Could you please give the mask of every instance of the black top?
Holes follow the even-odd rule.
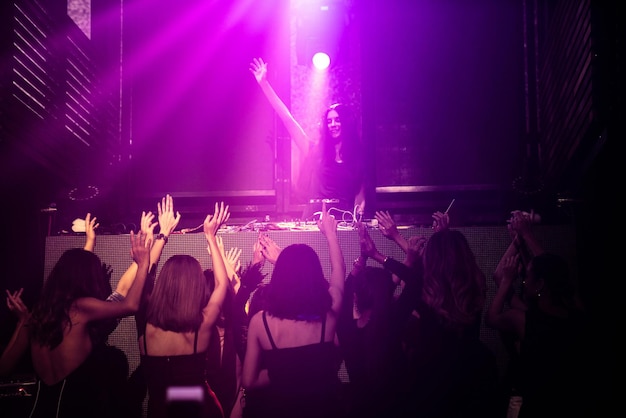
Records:
[[[581,416],[589,412],[587,404],[591,389],[587,385],[591,372],[591,362],[596,360],[587,353],[586,344],[590,343],[595,344],[588,336],[588,324],[582,313],[573,312],[566,317],[557,317],[549,315],[532,306],[526,311],[525,334],[520,346],[520,364],[521,380],[520,389],[523,399],[520,417]]]
[[[102,418],[117,418],[125,416],[126,401],[127,393],[126,380],[128,372],[128,362],[124,353],[118,348],[102,344],[95,347],[92,352],[83,363],[63,380],[55,385],[46,385],[43,381],[38,381],[37,392],[32,411],[30,416],[34,418],[40,417],[77,418],[87,417]]]
[[[402,414],[397,416],[428,418],[495,417],[501,416],[499,409],[499,371],[495,355],[479,338],[480,317],[476,317],[476,324],[467,328],[464,333],[444,327],[442,319],[422,300],[423,271],[419,269],[414,271],[395,260],[389,259],[384,265],[406,283],[403,293],[407,298],[400,306],[406,318],[411,317],[410,313],[414,307],[420,316],[416,321],[416,343],[406,349],[408,363],[405,388],[402,392],[405,398],[401,403]]]
[[[341,416],[340,391],[340,381],[338,377],[339,359],[338,347],[331,341],[324,341],[325,326],[326,318],[322,320],[321,342],[303,346],[283,348],[277,347],[274,342],[267,324],[266,311],[263,311],[263,319],[267,334],[272,346],[272,350],[263,350],[262,355],[262,360],[267,367],[270,381],[270,386],[257,390],[256,396],[252,393],[252,399],[247,395],[246,405],[244,412],[246,417],[270,417],[274,418],[291,417],[316,418]]]
[[[362,166],[357,159],[353,163],[345,162],[338,163],[334,160],[322,159],[319,148],[315,146],[303,162],[297,188],[307,206],[303,215],[306,220],[316,212],[321,210],[321,199],[331,200],[327,205],[327,209],[336,208],[350,213],[354,212],[355,197],[360,190],[364,180]],[[331,213],[340,219],[340,215],[336,213]]]
[[[197,386],[203,389],[204,403],[202,404],[203,412],[202,417],[224,417],[222,408],[215,394],[208,384],[206,377],[206,352],[196,352],[198,334],[196,330],[194,342],[194,353],[186,355],[162,356],[149,356],[145,335],[144,342],[145,355],[141,355],[141,369],[144,374],[148,389],[148,410],[147,414],[149,418],[168,418],[167,388],[175,386]]]
[[[405,384],[403,375],[407,366],[401,344],[401,337],[413,307],[412,293],[415,282],[412,278],[414,272],[395,266],[404,271],[405,280],[409,282],[403,293],[396,301],[393,296],[396,288],[390,276],[377,275],[375,280],[368,283],[374,298],[368,322],[360,328],[357,319],[353,319],[353,295],[357,279],[352,273],[347,276],[344,292],[344,299],[337,332],[349,379],[350,407],[350,416],[362,418],[367,417],[396,416],[394,409],[398,403],[398,394]],[[390,258],[386,264],[398,263],[404,265]],[[361,274],[367,274],[365,270]]]

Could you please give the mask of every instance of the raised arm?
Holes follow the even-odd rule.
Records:
[[[11,337],[8,343],[4,349],[0,358],[0,376],[5,376],[10,375],[17,365],[22,357],[27,352],[29,340],[28,329],[28,322],[30,315],[28,309],[21,298],[23,292],[23,288],[14,292],[6,291],[7,297],[6,301],[8,309],[18,315],[18,321]]]
[[[309,140],[305,132],[299,123],[295,119],[287,107],[277,94],[267,79],[267,65],[262,58],[254,58],[250,65],[250,69],[266,98],[285,126],[291,137],[302,154],[305,155],[308,153],[309,145]]]
[[[137,263],[133,260],[127,270],[122,275],[112,296],[116,300],[126,297],[130,288],[131,287],[136,276],[138,267]],[[140,224],[140,231],[145,234],[146,238],[154,242],[153,235],[153,231],[157,223],[152,221],[155,215],[151,212],[142,212]],[[157,244],[153,244],[153,249]],[[158,248],[162,248],[162,246]]]
[[[405,237],[399,233],[395,222],[392,217],[388,211],[375,211],[375,218],[378,222],[378,228],[383,235],[387,238],[395,242],[406,254],[408,251],[409,244]]]
[[[386,256],[379,251],[364,225],[360,221],[357,225],[358,229],[360,243],[361,255],[369,258],[378,262],[391,272],[395,276],[394,280],[395,284],[399,280],[406,282],[410,280],[414,275],[414,273],[410,267],[406,264],[398,261]]]
[[[332,300],[332,309],[335,314],[339,315],[343,298],[344,288],[346,276],[346,270],[345,261],[338,241],[337,230],[337,221],[334,216],[328,214],[325,201],[322,205],[322,216],[317,220],[317,224],[320,230],[327,240],[331,265],[331,274],[329,282],[329,290]]]
[[[213,326],[220,314],[229,285],[229,281],[223,257],[220,250],[216,237],[217,232],[221,225],[227,221],[230,216],[229,211],[229,206],[225,207],[223,201],[220,204],[216,203],[213,215],[207,215],[203,225],[205,237],[208,243],[208,251],[211,256],[212,262],[212,268],[214,275],[215,283],[215,287],[203,311],[203,323],[209,326]]]
[[[169,237],[174,231],[180,222],[181,216],[179,212],[174,210],[174,203],[172,195],[167,194],[157,205],[159,230],[159,234],[155,238],[150,255],[151,265],[151,269],[158,263],[164,247],[168,241]]]
[[[506,332],[512,332],[519,338],[523,338],[524,318],[524,310],[512,307],[511,309],[505,310],[505,304],[510,295],[517,272],[519,259],[519,255],[515,254],[503,257],[494,274],[494,280],[499,284],[493,300],[487,310],[485,318],[485,323],[489,326],[495,329]]]
[[[130,235],[131,243],[131,255],[135,264],[137,265],[137,271],[133,282],[124,301],[132,309],[132,313],[135,313],[139,308],[144,285],[149,272],[150,262],[150,250],[152,243],[151,239],[147,237],[147,234],[140,232],[137,236],[131,231]]]
[[[259,234],[258,241],[260,247],[261,255],[269,262],[274,265],[279,255],[282,250],[283,249],[274,242],[268,235],[264,234]]]
[[[225,250],[222,238],[218,235],[216,237],[219,249],[224,261],[226,270],[230,285],[235,294],[238,292],[241,284],[241,279],[239,275],[241,267],[240,257],[242,252],[241,248],[232,247],[228,250]]]
[[[433,219],[432,228],[435,232],[445,229],[449,228],[450,220],[448,212],[435,211],[432,216]]]
[[[82,317],[77,320],[92,321],[103,319],[124,317],[136,313],[139,308],[142,292],[148,273],[149,263],[150,261],[149,256],[151,241],[146,239],[146,234],[141,232],[136,235],[132,230],[130,234],[131,248],[131,256],[138,267],[135,277],[125,298],[108,301],[104,301],[91,297],[79,298],[76,302],[77,313]]]
[[[96,222],[98,218],[94,217],[92,218],[90,213],[87,213],[85,220],[85,227],[86,241],[84,247],[85,250],[92,252],[94,251],[96,238],[96,233],[95,231],[100,225]]]
[[[153,222],[155,215],[151,212],[142,212],[140,227],[141,231],[146,234],[146,239],[153,242],[150,252],[150,270],[157,265],[170,234],[174,231],[181,218],[180,212],[174,212],[174,207],[173,198],[168,194],[157,204],[158,216],[158,223],[160,231],[155,240],[154,231],[157,223]],[[122,296],[126,296],[137,271],[137,265],[134,261],[121,277],[116,288],[116,293]]]

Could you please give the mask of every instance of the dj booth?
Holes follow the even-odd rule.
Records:
[[[330,274],[330,264],[325,238],[316,226],[308,224],[255,223],[243,226],[230,226],[219,230],[226,250],[235,247],[242,250],[240,261],[243,267],[251,261],[253,246],[260,232],[266,233],[282,248],[294,243],[306,243],[318,252],[326,275]],[[492,277],[497,264],[511,241],[508,229],[504,226],[472,226],[456,228],[465,234],[480,266],[487,278],[488,289],[487,304],[491,302],[496,290]],[[129,234],[115,235],[101,235],[97,237],[95,251],[104,263],[112,267],[112,288],[116,286],[121,275],[131,263]],[[535,225],[536,233],[545,249],[565,257],[570,263],[572,273],[576,278],[576,239],[574,226],[568,225],[556,226]],[[176,254],[188,254],[197,258],[204,269],[212,267],[203,232],[173,233],[163,251],[157,273],[165,260]],[[137,368],[140,359],[134,319],[130,317],[123,319],[115,331],[111,334],[109,342],[123,351],[127,356],[130,374]],[[45,256],[45,277],[47,277],[55,263],[65,250],[76,247],[83,247],[85,240],[84,234],[52,236],[46,237]],[[349,225],[339,227],[338,236],[348,272],[359,253],[358,233]],[[403,261],[404,255],[401,249],[392,241],[383,236],[375,225],[369,225],[369,232],[381,253]],[[483,325],[480,338],[496,353],[502,372],[506,366],[508,359],[497,332]],[[401,234],[408,238],[412,236],[429,236],[433,233],[429,227],[399,227]],[[263,271],[270,279],[273,266],[266,262]],[[342,367],[340,374],[341,379],[347,382],[347,375]],[[369,260],[368,264],[376,266],[376,262]]]

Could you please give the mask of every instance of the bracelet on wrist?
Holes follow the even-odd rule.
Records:
[[[168,241],[168,236],[167,236],[162,233],[160,233],[156,235],[155,239],[158,240],[163,240],[165,245]]]

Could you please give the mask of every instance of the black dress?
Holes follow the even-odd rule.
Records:
[[[591,398],[593,387],[599,381],[591,378],[598,360],[590,354],[587,344],[596,344],[590,337],[588,321],[582,313],[574,311],[567,317],[558,317],[547,314],[532,306],[526,311],[525,334],[520,346],[520,359],[522,403],[519,417],[549,417],[558,416],[581,417],[594,415],[595,410]]]
[[[270,385],[264,388],[247,391],[244,412],[244,417],[267,418],[291,418],[295,417],[306,418],[342,417],[340,396],[341,384],[338,375],[340,360],[338,348],[333,341],[324,342],[325,326],[325,317],[322,323],[321,342],[304,346],[285,348],[278,348],[275,344],[267,324],[266,314],[263,310],[263,320],[272,348],[263,352],[263,362],[267,367],[270,381]]]
[[[118,348],[101,344],[96,346],[84,362],[64,379],[53,385],[47,385],[42,380],[38,381],[37,391],[30,417],[37,418],[57,417],[62,418],[82,418],[87,416],[97,418],[120,418],[126,416],[126,378],[128,371],[128,362],[124,353]]]
[[[374,295],[370,318],[366,325],[359,327],[353,316],[353,295],[360,279],[351,273],[346,280],[343,303],[337,333],[349,380],[347,387],[347,416],[358,418],[389,416],[396,416],[394,408],[398,407],[398,393],[404,386],[403,375],[406,369],[400,337],[412,309],[401,307],[406,303],[412,303],[406,298],[408,291],[396,301],[393,296],[396,287],[391,278],[391,272],[387,276],[379,274],[371,278],[368,284],[371,288],[370,292]],[[366,270],[359,274],[369,274]],[[365,269],[376,269],[371,266]]]
[[[204,401],[198,408],[198,416],[209,418],[215,417],[224,418],[223,409],[215,394],[208,384],[206,374],[206,352],[196,352],[198,334],[196,331],[194,343],[194,353],[186,355],[166,356],[149,356],[145,335],[144,339],[144,349],[146,354],[141,356],[141,367],[148,389],[148,406],[147,417],[152,418],[167,418],[169,413],[166,392],[168,387],[195,386],[202,388]]]
[[[500,384],[499,371],[495,355],[479,338],[481,318],[478,314],[473,323],[462,330],[447,328],[437,314],[421,298],[423,282],[423,269],[411,270],[396,260],[388,259],[383,265],[405,281],[406,285],[398,302],[397,318],[409,318],[414,308],[419,314],[419,318],[415,322],[415,327],[412,331],[414,340],[404,339],[407,358],[406,374],[402,375],[404,382],[395,416],[400,417],[441,418],[495,418],[501,416],[499,412]]]

